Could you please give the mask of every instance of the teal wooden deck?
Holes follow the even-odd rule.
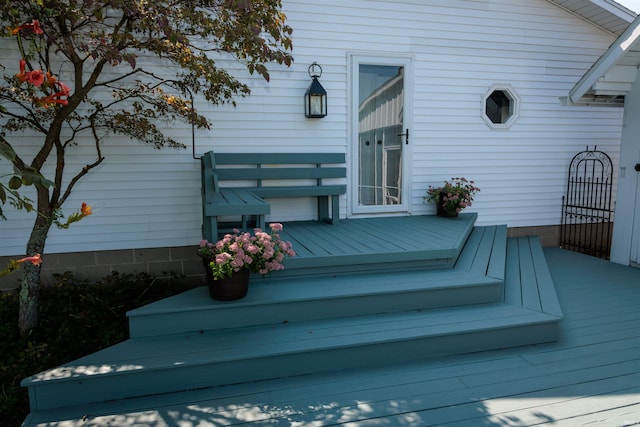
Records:
[[[477,214],[463,214],[454,220],[432,216],[419,216],[355,219],[343,220],[336,224],[312,222],[298,222],[288,223],[281,234],[283,238],[292,242],[298,256],[287,261],[286,268],[279,276],[298,275],[338,274],[342,272],[403,270],[451,267],[455,262],[473,228]]]
[[[132,340],[34,377],[24,383],[31,387],[33,411],[24,426],[233,425],[356,425],[360,426],[493,425],[624,425],[640,422],[640,391],[637,368],[640,364],[640,316],[637,309],[640,298],[640,271],[557,249],[542,250],[535,238],[507,239],[505,227],[474,227],[452,267],[394,272],[386,276],[381,272],[315,276],[274,277],[252,287],[247,299],[233,303],[215,303],[200,288],[131,312]]]

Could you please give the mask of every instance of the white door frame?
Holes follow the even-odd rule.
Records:
[[[347,209],[348,216],[358,215],[403,214],[410,213],[411,177],[410,173],[413,141],[411,137],[413,96],[413,65],[415,59],[410,55],[377,54],[365,53],[348,53],[349,97],[348,143],[349,163],[349,198]],[[403,114],[403,134],[408,128],[410,133],[407,144],[403,139],[402,145],[401,178],[401,202],[397,204],[389,204],[365,206],[359,204],[358,182],[359,166],[359,152],[358,148],[359,134],[359,98],[359,64],[382,65],[396,65],[404,67],[403,95],[404,99]]]

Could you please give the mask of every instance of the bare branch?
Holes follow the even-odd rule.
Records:
[[[93,169],[102,163],[105,159],[102,155],[100,144],[100,138],[96,130],[95,126],[91,126],[93,136],[95,143],[95,147],[97,155],[97,158],[95,162],[85,165],[79,173],[78,173],[72,178],[65,191],[58,203],[58,206],[62,206],[67,199],[70,195],[73,189],[79,180]]]

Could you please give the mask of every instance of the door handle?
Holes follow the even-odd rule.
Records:
[[[405,144],[409,145],[409,129],[407,128],[405,132],[406,133],[399,134],[396,136],[404,136],[405,138]]]

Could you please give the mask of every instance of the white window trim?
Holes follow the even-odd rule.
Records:
[[[512,86],[508,84],[494,84],[489,89],[482,97],[481,108],[481,117],[491,129],[507,129],[518,119],[521,101],[519,96]],[[507,92],[513,101],[513,105],[511,117],[504,123],[493,123],[490,118],[486,114],[486,101],[494,91],[500,91]]]

